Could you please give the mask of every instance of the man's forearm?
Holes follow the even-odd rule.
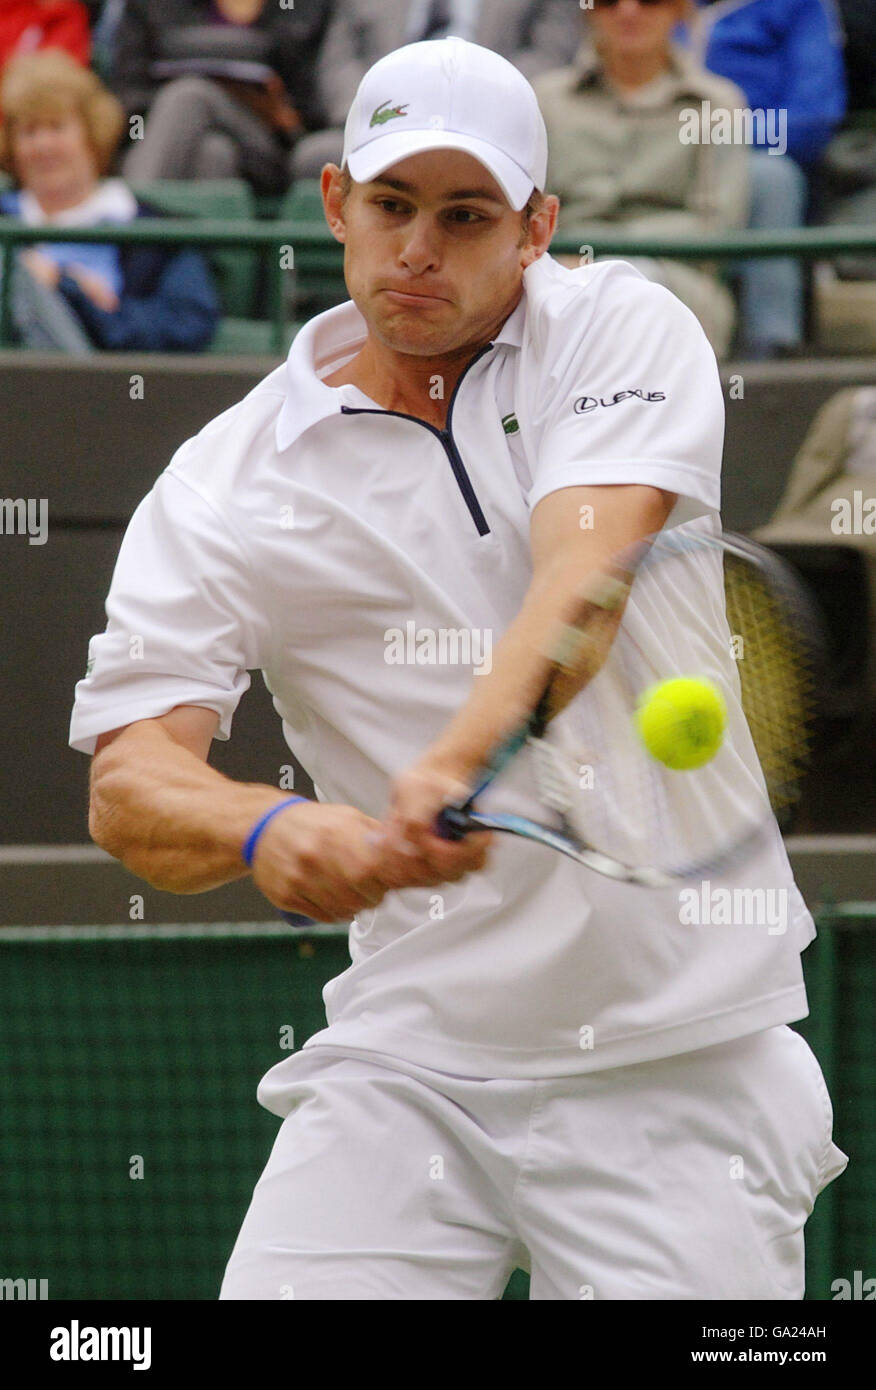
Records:
[[[493,751],[525,722],[544,687],[551,667],[547,647],[573,613],[586,578],[579,559],[561,561],[532,584],[519,614],[494,651],[491,672],[476,679],[470,698],[431,749],[435,761],[464,776],[472,776],[485,765]],[[607,655],[623,614],[621,608],[600,617],[594,655],[597,665],[587,669],[573,685],[573,694],[584,686]]]
[[[564,676],[561,705],[568,703],[589,681],[607,657],[623,616],[625,597],[622,592],[605,595],[601,581],[606,569],[613,569],[616,555],[663,526],[676,500],[674,495],[646,486],[569,487],[546,497],[535,511],[532,524],[533,579],[520,612],[495,649],[491,673],[477,678],[468,701],[426,755],[434,770],[468,780],[487,763],[494,750],[526,721],[548,678],[551,664],[547,649],[561,634],[562,626],[574,618],[582,592],[596,600],[588,650],[573,673]],[[583,510],[591,511],[597,523],[596,530],[582,531],[580,523]]]
[[[182,894],[203,892],[243,877],[248,871],[240,852],[249,831],[263,813],[285,798],[282,792],[268,785],[236,783],[219,773],[177,742],[156,721],[143,721],[126,729],[95,757],[92,769],[90,832],[95,842],[156,888]]]

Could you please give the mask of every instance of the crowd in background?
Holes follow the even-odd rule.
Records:
[[[861,0],[588,0],[423,0],[245,0],[0,0],[0,165],[11,179],[0,212],[28,221],[84,226],[155,215],[130,189],[157,180],[242,179],[260,197],[278,196],[341,157],[345,115],[362,75],[379,57],[406,42],[457,35],[500,51],[532,80],[547,122],[550,144],[549,189],[563,200],[559,231],[668,237],[876,219],[876,115],[868,127],[865,113],[876,112],[876,4]],[[54,346],[73,352],[112,348],[199,350],[211,341],[221,310],[207,264],[194,250],[50,244],[18,253],[12,290],[15,331],[26,346]],[[748,358],[795,356],[805,343],[807,282],[802,264],[791,258],[750,260],[728,265],[640,257],[642,273],[668,286],[696,313],[720,359],[735,350]],[[749,142],[680,138],[685,111],[765,111]]]

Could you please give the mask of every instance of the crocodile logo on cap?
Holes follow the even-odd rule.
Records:
[[[371,118],[370,125],[372,128],[376,126],[385,124],[393,119],[404,117],[408,114],[407,104],[391,107],[388,99],[378,107],[374,112]]]

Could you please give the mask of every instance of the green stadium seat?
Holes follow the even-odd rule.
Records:
[[[334,241],[327,227],[325,245],[295,248],[295,312],[300,317],[306,317],[346,301],[349,297],[343,275],[343,248]],[[280,221],[316,223],[324,225],[325,219],[319,180],[299,180],[284,196],[278,214]]]
[[[130,185],[137,197],[170,216],[197,219],[213,219],[223,221],[255,221],[255,202],[250,186],[241,180],[164,180]],[[209,260],[215,271],[224,312],[231,317],[247,317],[255,312],[259,273],[257,252],[231,248],[208,251]]]
[[[281,220],[302,221],[324,221],[324,213],[320,185],[320,181],[316,179],[300,180],[287,191],[281,202],[278,214]]]
[[[216,274],[224,316],[208,351],[215,355],[277,355],[273,342],[271,322],[259,316],[263,291],[259,252],[221,249],[207,252]],[[163,181],[133,186],[137,196],[173,216],[231,221],[255,221],[258,213],[269,214],[276,211],[280,200],[256,200],[248,183],[233,180]],[[283,351],[287,350],[295,329],[289,326]]]
[[[256,215],[259,220],[269,220],[275,218],[279,215],[283,200],[282,195],[268,194],[256,194],[254,198]]]
[[[273,341],[273,326],[269,321],[249,319],[225,318],[221,322],[208,350],[211,354],[224,355],[259,355],[279,357]],[[292,340],[301,325],[290,325],[286,329],[283,352],[287,353]]]

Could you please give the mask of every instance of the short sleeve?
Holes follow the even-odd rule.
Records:
[[[555,287],[533,344],[534,382],[527,447],[534,484],[528,498],[530,509],[552,492],[571,486],[639,484],[674,492],[686,501],[686,515],[719,510],[725,416],[721,384],[715,355],[696,317],[671,291],[649,281],[625,262],[610,262],[591,268],[603,276],[593,286],[571,277],[559,302]]]
[[[167,469],[135,511],[122,542],[106,604],[107,628],[90,641],[87,674],[76,686],[69,741],[73,749],[92,754],[99,734],[139,720],[158,717],[180,704],[198,705],[214,710],[221,718],[216,737],[227,741],[235,708],[251,682],[247,671],[264,668],[268,626],[255,601],[257,585],[238,539],[212,504],[175,473]]]

